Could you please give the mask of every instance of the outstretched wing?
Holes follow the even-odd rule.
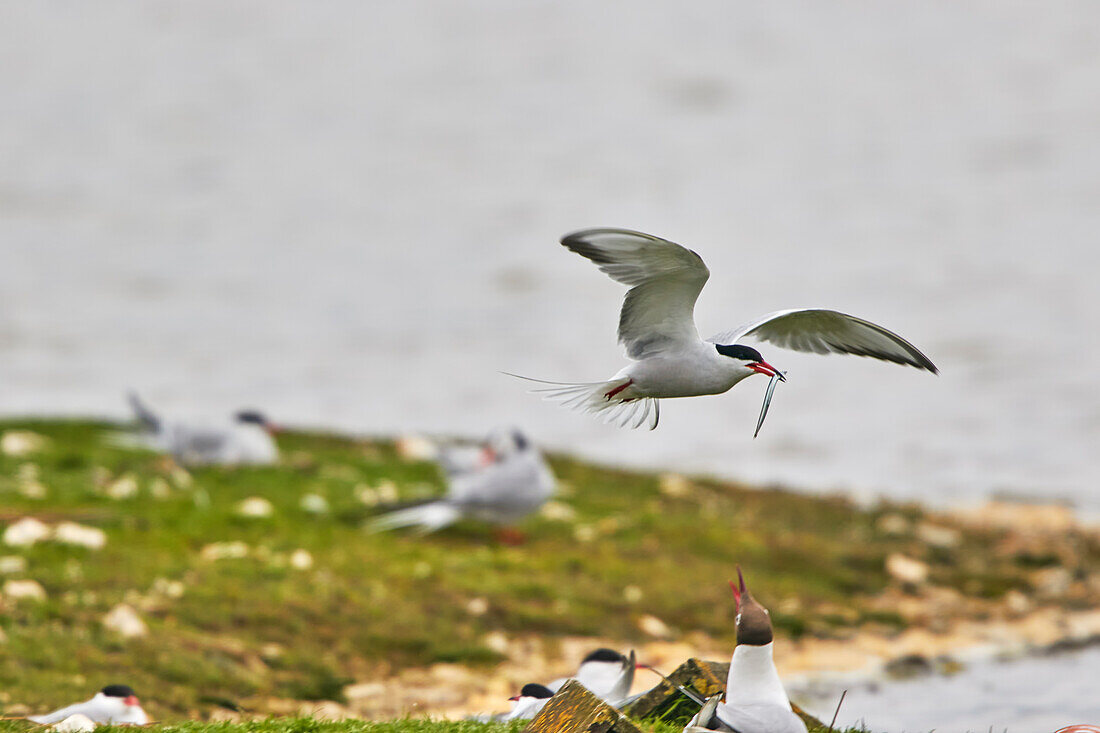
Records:
[[[938,374],[938,368],[915,346],[895,333],[871,322],[835,311],[820,309],[792,309],[769,314],[739,328],[714,335],[706,340],[718,344],[734,344],[748,335],[783,348],[820,354],[837,353],[864,356],[912,366]]]
[[[618,335],[630,359],[641,359],[680,343],[690,343],[699,340],[693,317],[694,305],[710,274],[700,255],[675,243],[643,233],[620,229],[599,228],[580,231],[567,235],[561,240],[564,246],[596,263],[602,271],[616,281],[630,286],[621,310]]]

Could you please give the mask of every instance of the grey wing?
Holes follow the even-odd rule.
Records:
[[[621,309],[618,334],[629,358],[642,359],[677,343],[698,341],[699,337],[695,326],[693,312],[695,303],[709,276],[709,271],[698,254],[675,243],[646,234],[628,230],[603,228],[585,230],[569,234],[562,239],[562,245],[589,259],[613,279],[630,287]]]
[[[537,509],[554,492],[553,476],[537,451],[529,450],[508,459],[491,464],[483,470],[461,474],[451,477],[447,498],[448,502],[471,513],[499,521],[517,519]]]
[[[832,310],[818,309],[790,309],[769,314],[739,328],[710,336],[707,341],[718,344],[736,344],[742,337],[751,336],[783,348],[819,354],[836,353],[865,356],[919,368],[938,374],[938,368],[915,346],[900,336],[877,324]]]
[[[483,465],[484,448],[479,445],[475,446],[467,445],[450,444],[440,446],[437,462],[446,475],[451,476],[477,470]]]
[[[196,429],[178,425],[172,432],[169,438],[168,450],[182,462],[197,464],[221,461],[231,441],[231,434],[229,430],[206,429],[202,428]]]
[[[723,704],[718,706],[716,718],[737,733],[807,733],[806,724],[788,707],[766,704],[756,705],[740,705],[733,707]]]

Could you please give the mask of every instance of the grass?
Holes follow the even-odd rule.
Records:
[[[555,455],[551,460],[573,519],[530,518],[521,525],[529,540],[519,547],[496,543],[492,528],[470,523],[427,537],[363,532],[362,523],[373,511],[358,498],[362,489],[393,481],[403,498],[441,492],[444,483],[433,464],[400,459],[392,442],[303,433],[280,435],[280,466],[194,470],[187,480],[171,462],[150,452],[116,445],[106,438],[116,427],[88,421],[0,421],[0,430],[32,430],[48,439],[43,450],[21,457],[0,455],[0,526],[27,515],[52,523],[69,520],[103,529],[109,542],[98,551],[46,541],[25,549],[0,546],[0,555],[21,555],[27,570],[0,578],[34,578],[48,593],[44,602],[1,599],[0,708],[19,703],[41,710],[85,697],[107,682],[124,681],[146,694],[148,712],[160,721],[199,716],[231,703],[262,710],[265,698],[340,699],[346,682],[381,678],[404,666],[451,662],[488,670],[501,658],[485,641],[487,634],[604,637],[628,643],[646,639],[636,623],[642,614],[656,615],[677,633],[697,631],[733,648],[733,607],[725,581],[740,562],[757,597],[772,608],[780,638],[837,635],[865,625],[901,629],[906,620],[865,603],[892,583],[883,566],[888,553],[899,551],[931,561],[933,582],[979,597],[997,597],[1014,588],[1028,589],[1027,563],[993,559],[998,535],[964,531],[961,545],[946,552],[878,529],[884,512],[921,516],[916,508],[859,509],[844,499],[808,496],[714,480],[696,479],[682,496],[662,489],[658,475],[610,469]],[[138,608],[151,633],[125,641],[101,625],[106,612],[123,601]],[[251,495],[265,497],[275,509],[268,518],[239,517],[235,506]],[[206,560],[202,550],[218,542],[244,542],[246,558]],[[328,730],[323,723],[291,720],[264,724],[281,731]],[[132,476],[139,490],[129,498],[111,499],[111,485]],[[316,515],[300,507],[305,493],[325,497],[330,511]],[[310,553],[313,567],[298,570],[289,561],[297,549]],[[385,724],[342,724],[339,730],[387,731]],[[27,496],[29,481],[45,487],[45,498]],[[1090,544],[1084,553],[1093,564],[1100,551]]]

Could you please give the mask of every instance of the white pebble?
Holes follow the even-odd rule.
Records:
[[[0,557],[0,574],[13,574],[25,572],[28,564],[25,557],[14,555]]]
[[[313,493],[302,495],[299,505],[303,511],[314,514],[324,514],[329,512],[329,506],[327,500],[323,496]]]
[[[106,614],[103,620],[104,627],[126,638],[134,638],[145,636],[148,632],[148,627],[135,610],[127,604],[123,603],[117,605]]]
[[[31,431],[23,430],[8,430],[0,438],[0,451],[9,456],[23,456],[41,450],[47,442],[44,437]]]
[[[307,570],[313,567],[313,559],[311,553],[304,549],[296,549],[290,556],[289,562],[292,567],[299,570]]]
[[[264,498],[254,496],[243,500],[236,506],[236,512],[239,516],[254,518],[264,518],[269,517],[274,513],[274,508],[270,501]]]
[[[45,601],[47,597],[46,591],[37,581],[29,579],[23,580],[8,580],[3,584],[2,594],[6,597],[18,600],[26,599],[36,601]]]
[[[200,556],[205,560],[209,560],[213,561],[227,559],[239,559],[247,557],[249,553],[249,548],[247,544],[241,541],[232,541],[230,542],[220,542],[208,544],[201,549]]]
[[[102,549],[108,540],[104,531],[98,528],[78,524],[74,522],[67,521],[59,524],[54,531],[54,539],[59,542],[65,544],[81,546],[94,550]]]
[[[25,517],[6,528],[3,537],[4,543],[13,546],[27,547],[48,538],[51,534],[50,528],[42,522],[32,517]]]

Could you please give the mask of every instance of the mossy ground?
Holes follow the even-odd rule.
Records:
[[[86,421],[0,421],[0,430],[32,430],[48,439],[42,451],[19,457],[0,455],[0,527],[27,515],[52,523],[67,519],[106,530],[109,542],[99,551],[45,541],[28,548],[0,547],[0,555],[23,555],[28,569],[6,578],[33,578],[47,590],[45,602],[4,600],[0,626],[0,707],[23,704],[38,710],[85,698],[102,684],[123,680],[143,692],[149,712],[160,721],[202,716],[217,706],[270,698],[339,699],[345,682],[384,676],[400,666],[451,662],[488,667],[500,658],[484,641],[487,633],[597,636],[630,642],[644,639],[636,620],[650,613],[678,632],[699,631],[733,648],[732,605],[726,582],[740,562],[757,597],[771,606],[780,639],[872,625],[897,628],[905,620],[863,604],[891,583],[883,563],[889,553],[903,550],[931,561],[934,582],[973,595],[995,596],[1027,585],[1025,570],[1009,561],[973,563],[969,557],[991,557],[992,535],[965,533],[960,547],[937,552],[878,529],[883,511],[918,516],[917,508],[861,510],[842,498],[815,497],[712,480],[695,480],[681,496],[661,489],[657,475],[610,469],[555,455],[551,461],[563,487],[559,500],[576,511],[572,520],[531,517],[520,526],[529,539],[519,547],[497,543],[492,528],[470,522],[424,538],[406,533],[368,534],[361,526],[372,511],[356,496],[359,489],[389,479],[405,497],[442,491],[443,482],[434,464],[400,459],[391,442],[302,433],[280,435],[283,462],[273,467],[195,469],[189,486],[180,486],[172,463],[149,451],[122,447],[108,439],[118,426]],[[121,601],[138,607],[151,632],[143,638],[125,641],[102,627],[103,615]],[[247,558],[204,560],[203,547],[231,540],[248,544]],[[249,496],[263,496],[275,506],[269,518],[241,518],[234,507]],[[112,499],[105,488],[129,474],[140,488],[131,498]],[[316,515],[300,508],[303,494],[325,496],[331,511]],[[299,548],[312,554],[312,568],[296,570],[287,560]],[[176,599],[155,590],[167,581],[181,581],[185,592]],[[47,490],[44,499],[25,495],[30,476]],[[388,730],[359,722],[339,730]],[[311,723],[276,724],[281,732]]]

